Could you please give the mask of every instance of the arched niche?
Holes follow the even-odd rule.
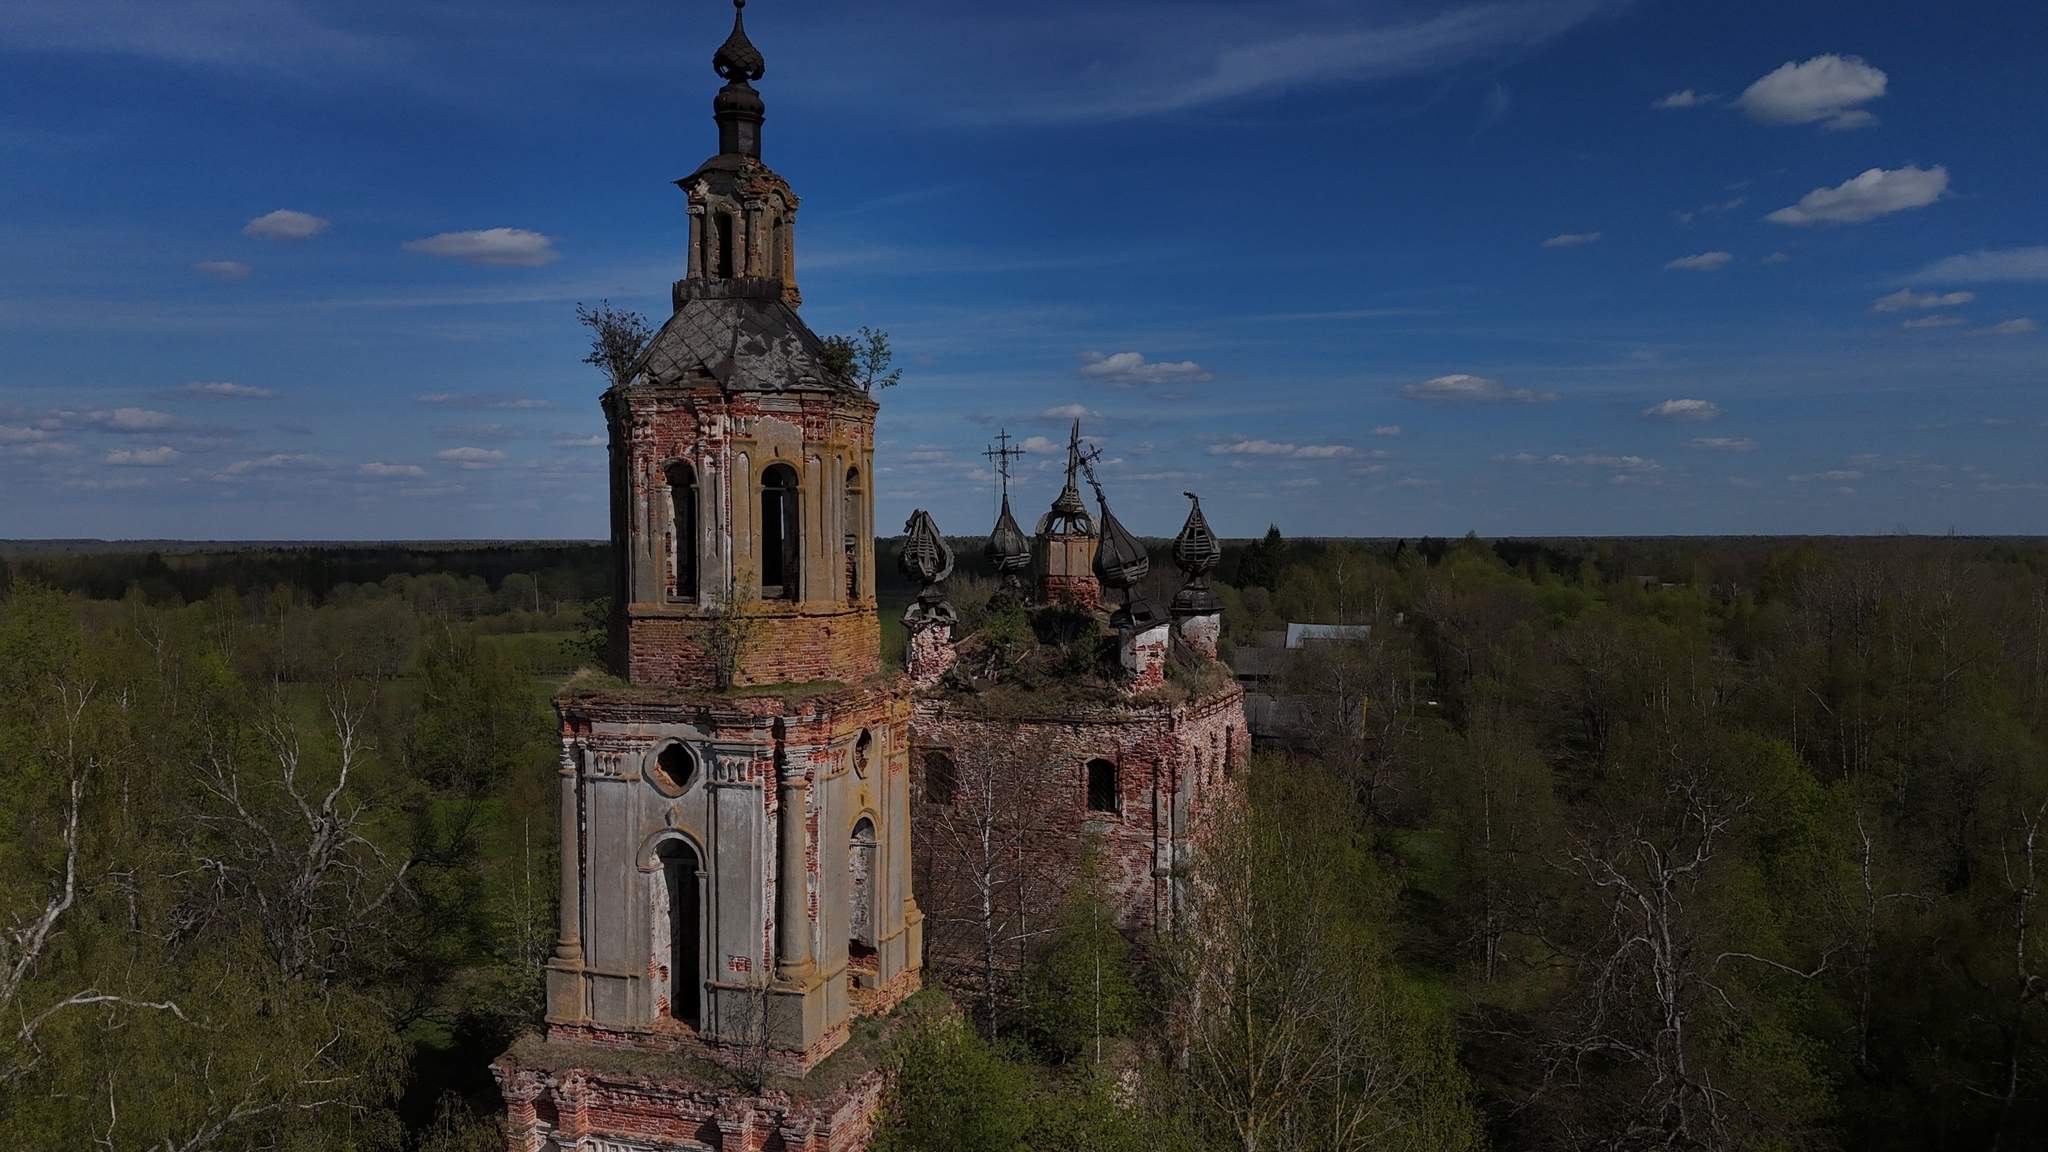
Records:
[[[781,599],[794,601],[801,599],[801,550],[800,481],[796,470],[786,463],[778,461],[765,467],[761,475],[758,561],[761,585],[760,594],[763,600]]]
[[[695,601],[699,595],[700,517],[700,491],[696,469],[686,461],[675,461],[664,470],[669,496],[669,519],[668,596],[678,601]]]

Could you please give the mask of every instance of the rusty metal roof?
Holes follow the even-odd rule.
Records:
[[[741,278],[728,280],[685,280],[676,285],[676,311],[649,343],[635,367],[648,383],[668,385],[711,379],[728,392],[829,391],[865,395],[858,386],[825,368],[822,358],[823,344],[783,298],[781,281],[765,278]]]

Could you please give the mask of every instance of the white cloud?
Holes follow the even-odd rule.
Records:
[[[1984,251],[1948,257],[1929,265],[1915,275],[1913,279],[1959,282],[2048,280],[2048,247],[2030,247],[1992,251]]]
[[[480,464],[506,459],[506,454],[502,451],[469,446],[444,450],[436,453],[437,458],[469,464]]]
[[[216,400],[253,399],[274,399],[278,393],[268,389],[225,382],[194,382],[159,391],[153,394],[168,399]]]
[[[1561,234],[1548,239],[1542,242],[1542,246],[1548,248],[1570,247],[1598,241],[1602,234],[1596,231],[1582,234]]]
[[[1451,374],[1396,388],[1397,393],[1412,400],[1440,403],[1503,403],[1539,403],[1555,401],[1560,398],[1558,393],[1540,393],[1527,389],[1510,389],[1493,379],[1464,374]]]
[[[554,441],[554,445],[560,447],[587,447],[604,446],[607,442],[606,436],[599,434],[592,434],[587,436],[575,437],[563,437]]]
[[[1870,310],[1879,313],[1929,309],[1967,304],[1975,299],[1974,293],[1965,291],[1942,294],[1916,294],[1909,289],[1902,290],[1877,299]]]
[[[50,433],[45,430],[31,427],[0,425],[0,443],[28,443],[44,441],[50,437]]]
[[[1321,481],[1315,478],[1297,478],[1284,481],[1281,487],[1288,488],[1305,488],[1319,486]]]
[[[426,476],[425,470],[416,465],[404,464],[394,464],[379,462],[369,462],[361,465],[358,471],[364,475],[377,478],[416,478]]]
[[[1032,436],[1016,443],[1028,453],[1057,453],[1064,454],[1066,445],[1043,436]]]
[[[1724,411],[1712,402],[1696,399],[1671,399],[1643,410],[1642,415],[1648,419],[1661,422],[1691,422],[1712,420],[1722,415]]]
[[[193,269],[205,274],[226,280],[242,279],[252,274],[253,269],[248,265],[233,261],[203,261],[192,265]]]
[[[117,449],[109,451],[105,458],[105,463],[119,465],[144,466],[158,466],[168,464],[180,454],[170,446],[160,446],[155,448],[141,449]]]
[[[1950,315],[1934,315],[1904,321],[1901,325],[1902,329],[1911,330],[1956,326],[1969,323],[1964,317]]]
[[[331,221],[306,213],[284,209],[279,209],[250,221],[242,230],[245,234],[275,241],[304,241],[329,227]]]
[[[237,461],[229,464],[220,475],[232,476],[258,470],[273,470],[296,467],[305,468],[326,468],[331,466],[331,462],[316,456],[303,454],[274,454],[267,457]]]
[[[1099,412],[1090,409],[1080,404],[1076,403],[1047,409],[1039,415],[1044,418],[1100,420],[1101,416]]]
[[[1134,351],[1105,355],[1097,351],[1088,351],[1077,354],[1083,366],[1076,371],[1082,377],[1121,387],[1134,387],[1153,384],[1202,382],[1213,378],[1213,374],[1194,361],[1147,363],[1141,354]]]
[[[1690,88],[1670,94],[1653,102],[1652,107],[1656,109],[1675,109],[1695,107],[1709,102],[1716,98],[1712,94],[1700,95]]]
[[[500,267],[537,267],[559,259],[561,254],[553,249],[551,238],[529,229],[501,228],[444,233],[427,238],[404,242],[401,246],[404,250],[421,252],[435,257],[457,259],[476,265]]]
[[[416,396],[417,403],[438,405],[458,409],[531,410],[552,410],[558,406],[546,400],[489,393],[473,394],[430,393]]]
[[[1687,447],[1698,450],[1721,451],[1748,451],[1756,449],[1758,445],[1757,440],[1746,438],[1712,437],[1695,438],[1688,443]]]
[[[1937,165],[1925,171],[1914,165],[1895,170],[1872,168],[1834,188],[1816,188],[1796,204],[1768,214],[1764,219],[1792,226],[1805,226],[1817,223],[1859,223],[1897,211],[1926,206],[1938,200],[1947,189],[1948,175],[1944,167]]]
[[[1667,269],[1679,269],[1705,271],[1716,270],[1726,265],[1733,259],[1732,254],[1724,251],[1714,251],[1679,258],[1671,261],[1663,266]]]
[[[1400,425],[1388,425],[1372,428],[1370,435],[1385,437],[1395,437],[1403,434]]]
[[[1782,263],[1788,261],[1789,257],[1783,251],[1775,251],[1763,257],[1759,260],[1760,264],[1768,265]]]
[[[1524,452],[1495,458],[1497,460],[1520,465],[1538,465],[1562,467],[1583,467],[1610,468],[1639,472],[1660,470],[1662,466],[1654,460],[1634,455],[1616,456],[1589,454],[1577,456],[1555,453],[1544,456]]]
[[[1749,86],[1735,102],[1752,118],[1767,124],[1799,124],[1824,120],[1823,128],[1836,130],[1866,127],[1876,124],[1876,117],[1855,106],[1885,95],[1887,75],[1857,57],[1826,54],[1798,64],[1788,62]]]
[[[176,424],[177,420],[169,414],[135,407],[123,407],[109,412],[101,411],[90,414],[90,419],[116,431],[133,432],[160,429]]]
[[[1848,480],[1861,480],[1864,474],[1860,471],[1850,470],[1832,470],[1817,473],[1798,475],[1791,475],[1786,478],[1794,482],[1806,482],[1814,480],[1843,481]]]
[[[1341,445],[1299,445],[1273,442],[1265,439],[1241,439],[1227,443],[1210,444],[1208,451],[1214,455],[1246,455],[1308,459],[1330,458],[1353,455],[1355,449]]]
[[[2030,333],[2036,331],[2038,327],[2033,320],[2025,318],[2015,318],[1982,328],[1974,329],[1963,334],[1967,337],[2004,336]]]

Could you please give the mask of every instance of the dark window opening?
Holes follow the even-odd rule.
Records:
[[[848,602],[856,601],[860,595],[860,581],[858,567],[859,541],[862,530],[862,494],[857,469],[847,473],[843,512],[846,592]]]
[[[877,839],[873,823],[864,816],[853,829],[849,851],[849,954],[857,963],[864,961],[871,972],[876,942],[874,906],[875,874]]]
[[[694,778],[696,767],[695,761],[686,747],[681,744],[669,744],[657,754],[655,768],[661,788],[672,795],[686,790]]]
[[[770,275],[776,279],[785,279],[785,255],[784,222],[779,216],[774,219],[771,232],[770,267]]]
[[[1106,759],[1094,759],[1087,763],[1087,806],[1090,811],[1120,812],[1120,792],[1116,765]]]
[[[786,464],[774,464],[764,472],[761,499],[761,594],[763,599],[797,599],[800,579],[799,550],[800,537],[798,480],[795,471]]]
[[[719,213],[715,216],[716,226],[716,254],[715,275],[719,278],[731,278],[733,274],[734,226],[733,217],[726,213]]]
[[[684,462],[670,466],[667,474],[671,500],[671,578],[670,595],[675,599],[692,600],[697,598],[698,520],[698,495],[694,469]]]
[[[958,787],[956,765],[945,753],[935,751],[926,753],[923,759],[924,771],[924,795],[927,803],[939,805],[952,805],[955,801]]]
[[[658,852],[668,896],[670,948],[669,1013],[671,1017],[692,1027],[699,1027],[702,980],[698,951],[699,937],[699,860],[693,849],[682,840],[670,840],[661,845]]]

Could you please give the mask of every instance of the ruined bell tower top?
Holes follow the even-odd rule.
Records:
[[[727,82],[714,99],[714,119],[719,126],[720,154],[760,158],[760,126],[764,119],[764,103],[749,82],[761,79],[765,72],[764,57],[747,38],[743,24],[744,0],[735,0],[735,21],[732,32],[713,55],[713,70]]]

